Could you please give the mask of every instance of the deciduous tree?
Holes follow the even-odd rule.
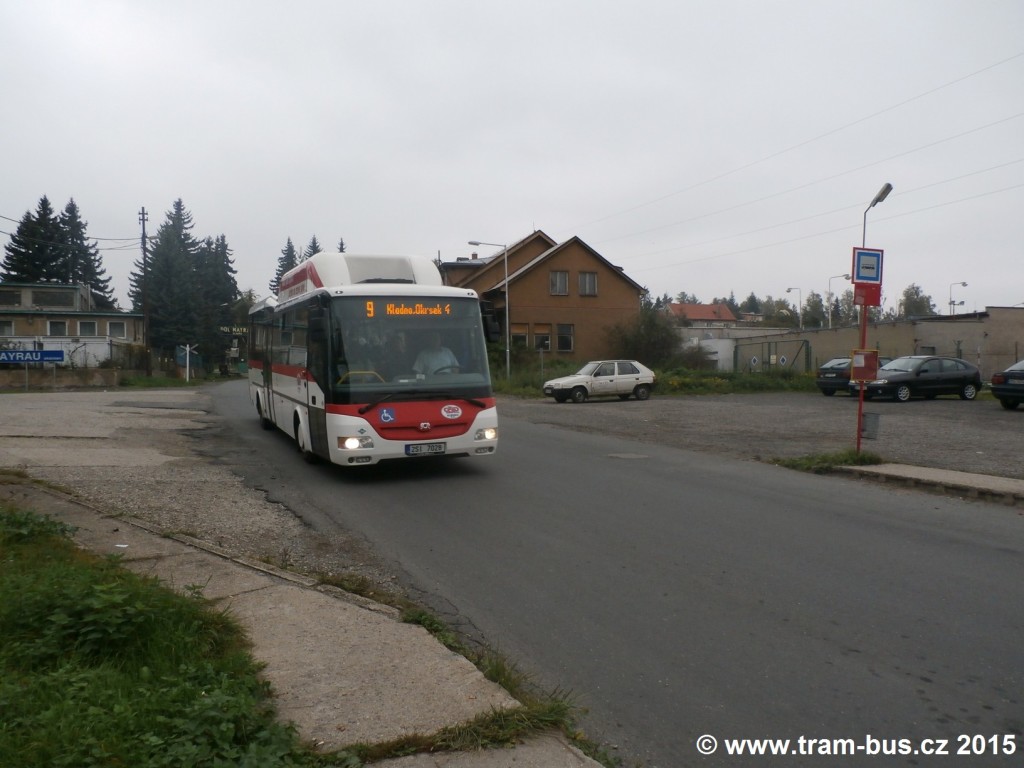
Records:
[[[642,360],[647,365],[660,366],[668,364],[678,353],[680,345],[680,338],[670,317],[661,310],[645,306],[634,320],[619,323],[609,329],[609,336],[613,355],[625,358]]]

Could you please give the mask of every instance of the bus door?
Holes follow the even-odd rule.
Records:
[[[261,414],[268,422],[274,422],[273,373],[274,324],[275,320],[273,313],[265,308],[252,315],[250,319],[249,366],[248,379],[251,387],[255,387],[258,393]]]
[[[322,307],[314,306],[309,308],[307,354],[306,368],[309,374],[305,383],[305,391],[311,446],[314,453],[325,457],[329,455],[326,418],[326,397],[331,388],[330,370],[328,365],[329,357],[327,325],[327,318]]]

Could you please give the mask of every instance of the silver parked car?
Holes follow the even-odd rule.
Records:
[[[589,362],[573,375],[553,379],[544,383],[543,392],[545,396],[550,396],[560,403],[570,400],[579,403],[585,402],[589,397],[616,396],[625,401],[631,396],[639,400],[647,400],[655,383],[655,374],[649,368],[634,360],[606,360]]]

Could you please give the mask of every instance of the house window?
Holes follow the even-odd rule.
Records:
[[[527,343],[527,333],[519,333],[513,332],[510,334],[511,348],[526,347]]]
[[[14,336],[14,325],[13,320],[0,320],[0,336]]]
[[[75,305],[75,292],[69,290],[51,289],[38,289],[33,290],[32,299],[34,304],[44,307],[60,307],[73,308]]]
[[[67,321],[61,320],[50,320],[48,323],[48,336],[67,336],[68,334]]]
[[[568,289],[569,273],[566,271],[552,271],[550,274],[550,295],[568,295],[569,291]]]
[[[4,289],[0,291],[0,306],[7,307],[17,307],[21,306],[21,290]]]
[[[539,323],[533,325],[532,331],[533,333],[533,350],[552,351],[551,342],[552,325],[548,323]]]
[[[579,296],[597,296],[597,272],[581,272],[579,275]]]
[[[116,338],[127,338],[126,324],[124,321],[108,321],[108,336]]]
[[[97,336],[97,325],[96,321],[87,321],[83,320],[78,322],[78,328],[79,336]]]
[[[557,327],[557,350],[560,352],[572,352],[574,348],[574,326],[571,324],[559,324]]]

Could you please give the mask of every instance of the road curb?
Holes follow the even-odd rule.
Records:
[[[944,495],[952,495],[1000,504],[1011,507],[1024,508],[1024,480],[901,465],[883,464],[868,466],[847,466],[836,468],[841,473],[881,483],[892,483],[903,487],[930,491]]]

